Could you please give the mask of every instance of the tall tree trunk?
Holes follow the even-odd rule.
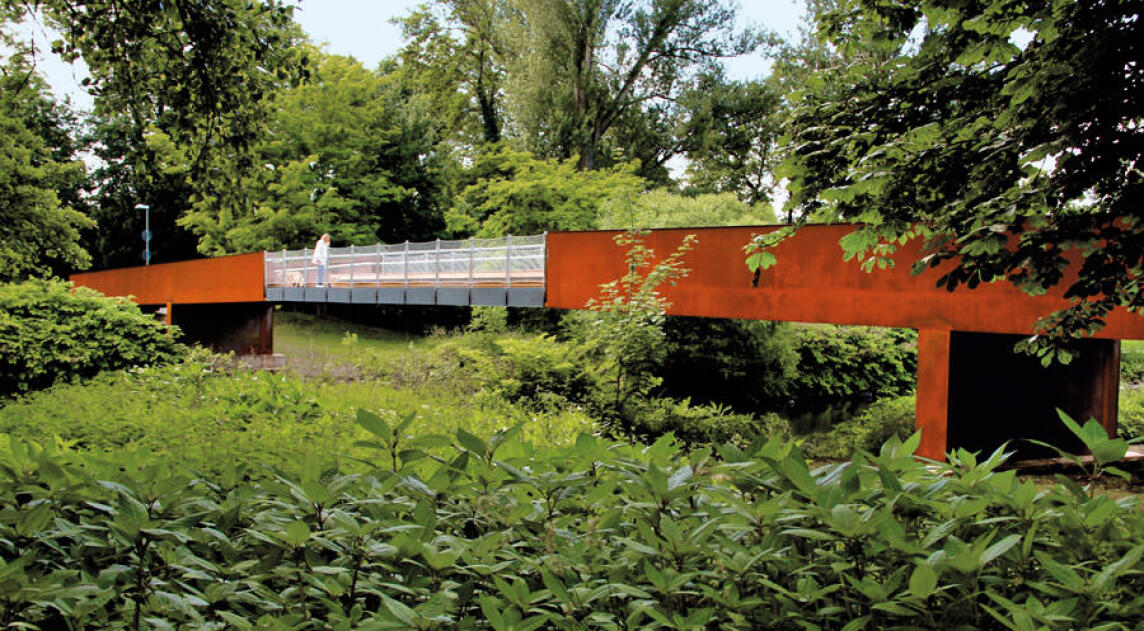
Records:
[[[476,90],[485,142],[496,143],[500,141],[500,128],[495,101],[495,87],[487,86],[485,70],[486,53],[483,49],[478,57],[478,71],[476,85]]]
[[[589,171],[594,170],[596,163],[596,155],[599,138],[593,131],[589,130],[582,133],[582,139],[580,143],[580,153],[577,165],[578,170],[585,171]]]

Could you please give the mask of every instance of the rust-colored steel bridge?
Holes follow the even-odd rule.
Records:
[[[644,240],[661,256],[674,250],[689,233],[697,236],[697,242],[684,260],[690,276],[664,291],[674,315],[914,328],[919,331],[916,423],[923,433],[919,455],[940,460],[950,448],[992,449],[1003,441],[1030,437],[1070,445],[1073,437],[1061,434],[1055,407],[1081,419],[1096,418],[1111,432],[1116,431],[1120,339],[1144,339],[1144,318],[1119,309],[1108,316],[1106,328],[1082,344],[1080,356],[1067,366],[1042,367],[1036,359],[1013,353],[1013,343],[1031,333],[1035,320],[1067,304],[1059,288],[1045,296],[1031,297],[1002,281],[952,293],[935,286],[941,268],[911,276],[910,263],[918,257],[918,245],[907,245],[895,258],[900,262],[891,269],[863,272],[855,262],[843,262],[838,242],[853,226],[809,226],[773,249],[779,263],[763,274],[756,288],[744,263],[743,247],[754,236],[778,227],[693,228],[654,230]],[[582,309],[604,284],[626,273],[625,251],[614,243],[615,231],[549,233],[541,236],[331,249],[324,266],[317,265],[310,250],[260,253],[78,274],[71,280],[110,295],[132,296],[139,304],[166,308],[167,322],[179,325],[189,337],[245,353],[272,353],[273,303],[290,301],[434,305],[498,305]]]

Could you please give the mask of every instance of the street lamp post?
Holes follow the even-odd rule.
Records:
[[[149,226],[149,205],[145,204],[137,204],[135,207],[136,210],[145,210],[145,229],[142,235],[145,245],[143,256],[145,262],[145,266],[149,266],[151,255],[150,245],[151,237],[151,232]]]

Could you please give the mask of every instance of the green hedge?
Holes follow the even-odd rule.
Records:
[[[777,414],[769,413],[759,416],[752,414],[734,412],[730,408],[716,404],[692,405],[689,399],[679,401],[667,398],[654,398],[632,405],[632,410],[627,410],[632,432],[639,438],[649,442],[669,433],[688,446],[707,446],[724,443],[749,444],[761,438],[790,438],[791,428],[788,422]]]
[[[882,398],[907,394],[915,388],[917,364],[916,347],[917,334],[914,330],[862,327],[808,326],[797,330],[799,359],[796,372],[789,389],[790,396],[797,400],[839,399],[867,396]]]
[[[1122,387],[1119,392],[1118,411],[1118,435],[1127,440],[1144,441],[1144,389],[1136,387]]]
[[[724,446],[718,461],[705,451],[684,454],[665,440],[649,447],[610,443],[584,436],[569,448],[536,450],[498,434],[489,441],[458,431],[445,457],[430,460],[416,447],[450,439],[404,439],[402,430],[366,413],[360,421],[376,434],[378,468],[362,476],[319,476],[315,469],[261,483],[245,481],[241,468],[206,478],[166,464],[102,464],[20,443],[0,447],[0,624],[7,628],[193,629],[847,629],[1129,629],[1144,620],[1144,517],[1134,500],[1095,495],[1067,481],[1046,489],[997,469],[1001,456],[981,462],[960,452],[945,466],[921,464],[911,456],[917,441],[888,443],[877,455],[812,471],[791,444],[777,441],[746,451]]]
[[[828,431],[809,434],[800,438],[803,451],[808,457],[830,459],[849,459],[856,449],[873,451],[893,437],[903,441],[915,431],[915,415],[916,400],[914,394],[876,401],[853,418],[837,424]]]
[[[1120,369],[1120,381],[1126,384],[1137,384],[1144,380],[1144,353],[1132,348],[1131,350],[1127,348],[1122,351]]]
[[[185,352],[163,324],[142,313],[136,305],[123,298],[109,298],[87,288],[72,288],[70,284],[55,280],[31,280],[21,283],[0,285],[0,397],[47,387],[57,382],[95,375],[104,370],[174,361]]]

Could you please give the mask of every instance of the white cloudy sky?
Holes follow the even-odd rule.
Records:
[[[400,31],[390,21],[393,17],[405,14],[423,0],[294,0],[297,7],[295,17],[315,42],[324,43],[329,52],[351,55],[369,67],[374,67],[382,58],[395,52],[400,46]],[[762,26],[785,36],[795,36],[802,8],[798,0],[740,0],[740,21],[743,26]],[[38,64],[59,96],[71,96],[74,105],[82,109],[90,109],[91,100],[78,85],[85,73],[82,67],[65,64],[46,53],[39,57]],[[753,79],[764,75],[769,69],[760,56],[753,55],[727,61],[729,74],[737,79]],[[40,27],[28,27],[35,29],[41,50],[47,51],[50,38]]]

